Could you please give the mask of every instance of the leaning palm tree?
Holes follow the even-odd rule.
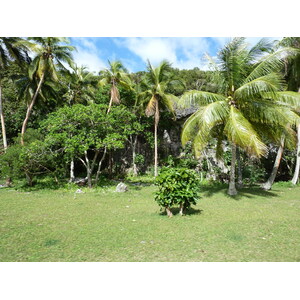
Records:
[[[13,37],[0,37],[0,66],[1,72],[6,68],[7,68],[10,62],[13,61],[17,62],[18,64],[29,63],[30,59],[28,55],[28,49],[21,38]],[[2,98],[2,94],[1,73],[0,75],[0,117],[1,121],[2,135],[4,151],[6,151],[7,147],[7,140],[6,136],[5,123],[3,111]]]
[[[104,77],[100,80],[100,86],[110,86],[110,100],[107,112],[108,113],[110,112],[112,104],[119,104],[120,102],[120,96],[119,92],[118,85],[120,85],[126,88],[131,89],[131,82],[127,71],[120,61],[114,61],[112,62],[108,61],[109,65],[109,68],[105,69],[104,70],[100,72],[100,76]]]
[[[147,106],[145,112],[147,116],[154,116],[154,151],[155,149],[154,158],[154,176],[158,176],[158,156],[157,133],[158,125],[160,117],[160,110],[165,108],[170,111],[174,114],[174,105],[178,99],[173,95],[167,92],[167,90],[174,82],[171,75],[170,70],[171,64],[165,60],[160,63],[158,67],[154,68],[150,62],[148,61],[147,69],[148,71],[145,76],[143,83],[144,91],[139,95],[141,102],[147,102]]]
[[[57,68],[65,69],[64,62],[71,66],[72,62],[72,56],[71,52],[76,48],[69,45],[62,45],[62,43],[69,43],[69,40],[67,38],[59,37],[32,37],[34,38],[29,38],[28,45],[36,55],[32,62],[29,66],[28,73],[31,80],[34,80],[34,77],[38,82],[37,87],[32,97],[27,109],[26,116],[23,122],[21,133],[21,144],[24,145],[24,134],[26,130],[27,124],[38,95],[39,95],[41,88],[46,78],[51,79],[54,81],[58,81]]]
[[[279,105],[273,102],[285,85],[279,72],[284,62],[282,58],[295,53],[295,49],[287,48],[281,49],[274,53],[266,54],[266,51],[271,51],[271,45],[263,38],[259,43],[249,50],[244,38],[234,38],[218,53],[217,62],[210,58],[211,65],[214,69],[214,79],[219,87],[218,93],[212,93],[200,91],[189,91],[182,96],[178,104],[184,107],[196,106],[198,110],[189,117],[185,123],[182,133],[182,143],[186,145],[187,141],[192,141],[195,152],[199,156],[202,150],[213,137],[217,138],[217,152],[221,153],[222,140],[226,138],[231,144],[232,155],[230,173],[230,179],[228,191],[228,195],[236,195],[235,176],[236,150],[238,146],[252,156],[257,157],[265,156],[269,150],[262,140],[260,124],[274,128],[279,126],[288,130],[294,125],[298,117],[285,105]],[[283,98],[287,95],[282,92],[281,97]],[[277,132],[269,132],[275,136]]]
[[[300,94],[300,53],[291,61],[286,64],[285,68],[288,85],[288,89],[292,91],[296,91]],[[300,122],[297,126],[297,141],[298,139],[296,154],[296,164],[293,179],[292,177],[292,182],[295,186],[299,179],[300,165]],[[285,37],[279,42],[279,46],[287,46],[296,48],[300,50],[300,37]],[[292,107],[300,114],[300,109],[299,104],[295,106],[292,102]]]

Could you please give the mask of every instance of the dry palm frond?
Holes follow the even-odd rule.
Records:
[[[152,116],[155,114],[156,110],[157,100],[155,96],[152,96],[152,97],[148,103],[147,107],[146,108],[145,113],[147,117]]]
[[[111,99],[112,103],[119,104],[120,104],[120,97],[118,89],[115,85],[112,85],[111,90]]]

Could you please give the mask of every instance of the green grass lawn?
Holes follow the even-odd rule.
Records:
[[[153,197],[156,187],[152,185],[138,186],[130,185],[128,193],[115,193],[114,186],[90,191],[86,189],[84,194],[74,194],[74,190],[60,189],[25,192],[6,188],[0,188],[0,261],[205,261],[300,261],[300,187],[285,187],[276,184],[271,192],[265,192],[257,188],[243,189],[237,198],[226,197],[226,186],[203,186],[200,202],[183,217],[177,215],[169,219],[160,210]]]

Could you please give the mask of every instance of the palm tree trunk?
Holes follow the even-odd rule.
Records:
[[[237,192],[235,184],[235,173],[236,155],[236,146],[233,142],[232,144],[232,157],[231,161],[230,176],[230,180],[229,184],[228,193],[230,196],[233,196],[237,194]]]
[[[112,100],[113,102],[112,96],[109,103],[108,111],[107,109],[107,114],[110,112],[112,104]]]
[[[135,161],[136,159],[136,150],[137,138],[138,136],[136,135],[134,139],[134,141],[132,141],[132,135],[131,137],[132,153],[132,164],[133,172],[133,176],[137,176],[138,174],[137,166]]]
[[[157,131],[159,119],[159,111],[158,104],[157,101],[155,106],[154,127],[154,132],[155,146],[154,163],[154,176],[156,177],[158,174],[158,153],[157,136]]]
[[[284,149],[284,137],[282,137],[281,140],[280,144],[276,157],[272,171],[270,176],[266,182],[262,185],[262,188],[265,190],[270,190],[273,184],[277,174],[278,169],[280,164]]]
[[[2,132],[3,144],[4,150],[6,153],[7,145],[7,141],[6,134],[5,123],[3,111],[2,100],[2,92],[1,81],[0,84],[0,112],[1,124]]]
[[[243,187],[242,172],[241,158],[241,154],[239,148],[236,149],[236,151],[237,167],[238,174],[237,185],[238,188],[242,188]]]
[[[299,179],[300,160],[300,122],[297,127],[297,140],[298,138],[297,146],[296,163],[294,174],[292,181],[293,184],[296,185]]]
[[[34,95],[27,109],[26,116],[23,122],[21,133],[21,144],[23,147],[24,143],[24,136],[26,129],[28,121],[34,105],[37,97],[42,85],[44,78],[45,74],[43,73],[40,79],[38,86]]]

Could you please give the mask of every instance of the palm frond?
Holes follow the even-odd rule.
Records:
[[[118,89],[115,85],[112,85],[111,90],[111,97],[112,103],[119,104],[120,102],[120,97]]]
[[[286,47],[280,49],[275,52],[270,54],[265,57],[264,56],[261,60],[250,74],[249,74],[244,82],[248,82],[256,79],[257,78],[267,75],[270,73],[275,72],[280,72],[284,65],[287,60],[292,58],[298,55],[300,51],[296,49],[291,47]]]
[[[281,104],[284,104],[289,106],[293,109],[297,111],[300,111],[300,93],[296,92],[288,91],[283,91],[276,93],[276,97],[273,97],[275,100]],[[270,98],[273,96],[266,93],[265,98]]]
[[[34,75],[37,71],[39,65],[40,59],[40,57],[38,56],[36,56],[29,66],[28,69],[28,74],[30,79],[32,80]]]
[[[248,100],[244,101],[239,107],[241,111],[247,119],[251,122],[259,122],[262,124],[276,126],[274,125],[283,126],[292,126],[298,122],[298,116],[287,106],[281,105],[274,101],[269,99],[257,99],[255,100]]]
[[[224,129],[226,133],[229,140],[233,143],[239,146],[250,154],[259,157],[266,155],[268,149],[266,145],[260,140],[259,136],[247,119],[243,115],[240,111],[233,106],[231,106],[228,121],[227,121]]]
[[[192,142],[196,154],[199,155],[204,147],[205,147],[211,138],[210,134],[214,127],[218,125],[223,124],[228,117],[228,107],[225,101],[220,101],[211,103],[206,106],[200,107],[200,109],[188,118],[184,124],[181,136],[181,139],[183,146],[190,141]]]
[[[234,98],[239,99],[237,100],[247,99],[251,99],[255,98],[260,97],[265,93],[269,93],[271,95],[275,96],[276,92],[283,88],[284,82],[280,74],[274,73],[270,73],[270,74],[257,78],[251,81],[247,82],[237,89],[234,93]]]
[[[147,105],[145,112],[146,116],[152,116],[154,115],[156,110],[157,100],[155,96],[152,96],[150,100]]]
[[[193,90],[185,93],[180,97],[178,103],[178,107],[183,108],[187,108],[195,106],[196,107],[206,105],[210,103],[218,101],[222,101],[226,99],[226,97],[222,95],[208,92]]]

